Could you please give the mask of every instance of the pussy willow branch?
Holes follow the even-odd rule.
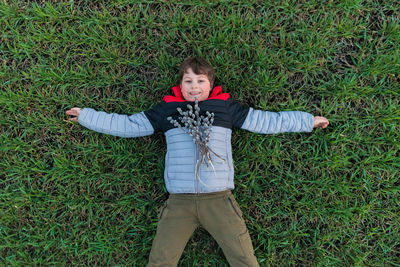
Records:
[[[178,117],[181,123],[176,120],[172,119],[172,117],[168,117],[167,120],[175,126],[179,128],[190,135],[197,146],[201,155],[200,164],[196,164],[197,166],[197,173],[202,163],[205,162],[207,166],[211,165],[214,169],[210,152],[214,154],[219,158],[224,161],[226,161],[211,149],[208,145],[210,139],[211,127],[214,121],[214,113],[206,112],[206,116],[200,115],[200,109],[198,105],[198,100],[195,96],[195,102],[194,109],[189,103],[187,106],[188,110],[184,111],[183,112],[181,108],[177,108],[177,110],[182,117]]]

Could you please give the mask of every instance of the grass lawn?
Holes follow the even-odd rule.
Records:
[[[232,146],[235,165],[235,196],[243,212],[260,266],[400,266],[400,87],[400,4],[396,1],[349,0],[337,1],[189,1],[129,1],[125,0],[99,1],[5,1],[0,4],[0,266],[145,266],[156,230],[158,210],[168,196],[163,179],[166,142],[162,133],[140,138],[123,138],[96,133],[68,120],[65,111],[73,107],[89,107],[110,113],[131,114],[152,108],[177,84],[177,68],[186,57],[203,56],[215,67],[217,78],[224,91],[243,104],[259,109],[273,111],[298,110],[329,118],[328,128],[307,133],[256,134],[237,129],[232,133]],[[229,266],[222,251],[205,229],[198,229],[190,239],[180,260],[180,266]]]

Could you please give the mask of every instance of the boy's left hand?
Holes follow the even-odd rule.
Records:
[[[314,118],[314,126],[312,127],[317,128],[325,128],[329,125],[329,121],[324,117],[316,116]]]

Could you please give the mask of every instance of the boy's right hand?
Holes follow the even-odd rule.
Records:
[[[71,118],[70,118],[67,120],[72,121],[78,122],[78,118],[80,114],[81,110],[81,108],[75,107],[74,108],[70,108],[72,109],[66,111],[66,114],[69,115],[76,116]]]

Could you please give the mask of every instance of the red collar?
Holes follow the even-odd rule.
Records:
[[[173,102],[185,102],[186,100],[184,99],[182,94],[180,85],[178,85],[172,88],[174,95],[175,96],[171,95],[164,96],[163,101],[168,102],[166,103]],[[221,86],[215,86],[211,91],[211,93],[207,100],[214,99],[225,100],[225,101],[230,98],[230,97],[229,93],[222,93],[222,89]]]

